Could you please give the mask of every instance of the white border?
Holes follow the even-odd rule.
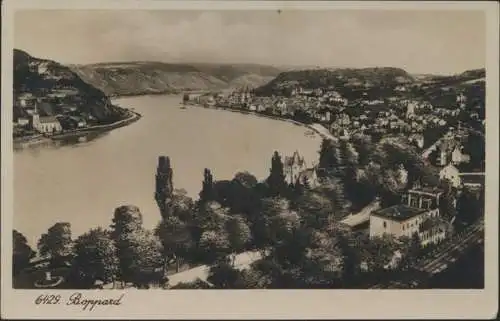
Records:
[[[2,151],[1,186],[2,239],[1,318],[81,319],[86,318],[109,319],[147,319],[181,318],[200,319],[270,318],[289,319],[378,318],[382,319],[405,318],[491,318],[496,316],[498,309],[498,145],[498,76],[498,42],[499,8],[497,2],[328,2],[306,1],[301,2],[249,1],[150,1],[111,0],[61,1],[51,0],[37,1],[13,0],[4,2],[2,8]],[[143,291],[131,290],[127,292],[120,307],[99,307],[92,312],[82,312],[80,308],[72,306],[35,306],[33,300],[44,291],[32,290],[12,290],[11,285],[11,235],[13,211],[13,180],[11,108],[12,100],[12,81],[13,11],[21,9],[149,9],[236,10],[274,10],[283,8],[301,10],[348,9],[421,10],[485,10],[487,17],[487,62],[486,83],[487,103],[486,202],[485,251],[486,255],[485,274],[485,290],[353,290],[349,291],[335,290],[249,290],[227,291],[222,290]],[[107,295],[102,292],[80,291],[90,296]],[[109,296],[120,295],[121,291],[111,291]],[[64,296],[75,291],[58,291]]]

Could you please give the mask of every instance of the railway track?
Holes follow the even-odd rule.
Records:
[[[424,260],[417,265],[416,270],[425,273],[427,276],[436,274],[445,270],[449,264],[452,264],[459,259],[460,254],[469,247],[474,244],[480,244],[484,242],[483,231],[484,233],[484,220],[479,221],[458,236],[451,239],[440,248],[433,258]],[[379,283],[371,286],[369,289],[382,289],[389,288],[391,286]]]
[[[483,222],[478,222],[467,231],[458,239],[453,239],[443,247],[433,259],[422,262],[416,268],[421,271],[433,274],[439,273],[447,267],[447,263],[452,263],[457,260],[457,255],[472,244],[474,244],[481,240],[483,236],[484,226]]]

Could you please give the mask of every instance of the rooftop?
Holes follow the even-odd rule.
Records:
[[[444,192],[443,190],[436,187],[420,187],[416,188],[413,188],[408,191],[408,193],[414,193],[427,195],[432,196],[436,196],[439,194]]]
[[[39,117],[39,119],[40,123],[52,123],[57,122],[59,121],[55,118],[57,117],[51,116],[43,116]]]
[[[396,221],[404,221],[419,215],[426,212],[428,210],[408,206],[404,205],[395,205],[390,207],[382,209],[372,212],[372,215],[385,218]]]

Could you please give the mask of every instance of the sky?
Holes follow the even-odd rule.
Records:
[[[284,66],[350,67],[355,68],[382,66],[398,67],[414,73],[455,74],[469,69],[482,68],[486,65],[486,31],[484,11],[412,11],[334,10],[312,11],[286,10],[279,13],[275,11],[195,11],[191,10],[175,11],[169,10],[26,10],[16,12],[14,26],[14,46],[34,56],[53,60],[66,64],[82,64],[102,62],[141,61],[230,63],[253,63]]]

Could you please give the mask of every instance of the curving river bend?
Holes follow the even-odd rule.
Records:
[[[112,131],[103,136],[89,142],[62,146],[32,148],[14,152],[14,227],[26,236],[31,244],[35,244],[40,236],[53,224],[59,221],[71,223],[74,238],[93,227],[110,225],[115,207],[131,203],[141,209],[146,227],[152,227],[159,221],[159,215],[154,199],[154,179],[158,155],[170,156],[174,173],[174,187],[185,189],[191,197],[197,198],[202,184],[204,167],[211,169],[215,180],[231,179],[237,171],[247,170],[261,180],[268,175],[272,153],[277,149],[283,156],[291,155],[296,149],[304,156],[308,165],[317,160],[321,138],[317,135],[305,136],[306,128],[280,121],[225,111],[191,107],[180,109],[181,96],[144,96],[117,99],[116,103],[124,107],[133,108],[143,116],[138,122]]]

